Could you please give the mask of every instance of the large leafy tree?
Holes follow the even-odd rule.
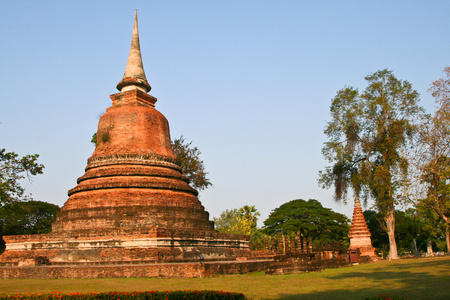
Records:
[[[14,202],[0,207],[0,225],[3,235],[35,234],[41,234],[51,232],[51,225],[56,217],[56,213],[61,209],[57,205],[41,201],[33,201],[28,201]]]
[[[429,90],[435,99],[437,108],[434,114],[425,116],[418,132],[416,150],[413,155],[416,163],[416,168],[419,181],[425,189],[422,197],[419,201],[421,206],[427,207],[433,210],[442,220],[446,225],[446,238],[447,248],[450,249],[450,147],[450,67],[445,67],[444,72],[447,78],[442,78],[433,82]]]
[[[17,201],[6,204],[0,208],[0,237],[4,235],[38,234],[47,233],[51,231],[51,225],[54,221],[56,217],[56,213],[60,210],[59,206],[50,203],[39,201]],[[0,250],[5,247],[1,242],[3,241],[0,238]]]
[[[216,230],[222,233],[228,233],[243,234],[242,226],[240,226],[240,216],[239,209],[227,209],[221,213],[219,217],[215,217],[213,218],[215,229]]]
[[[240,234],[250,235],[255,232],[257,224],[257,218],[260,214],[254,205],[245,205],[238,209],[232,209],[223,211],[218,218],[213,218],[216,230],[223,233]]]
[[[300,232],[303,237],[326,243],[334,241],[341,241],[348,237],[349,227],[349,220],[345,215],[335,212],[328,208],[324,208],[319,201],[312,199],[307,201],[300,199],[288,202],[273,210],[264,222],[264,232],[269,235],[280,233],[288,235]]]
[[[187,143],[185,139],[182,135],[181,137],[171,141],[171,146],[174,153],[182,169],[182,173],[190,180],[190,184],[197,190],[203,190],[213,185],[207,177],[208,174],[205,170],[204,162],[200,159],[201,151],[196,147],[192,145],[192,141]]]
[[[31,181],[31,176],[43,173],[44,165],[38,163],[37,160],[39,156],[38,154],[24,156],[20,158],[19,155],[13,152],[6,152],[6,149],[0,149],[0,206],[16,201],[25,199],[24,194],[24,189],[20,184],[20,180],[27,178]]]
[[[389,259],[398,259],[395,237],[395,207],[402,199],[401,188],[407,184],[408,162],[404,154],[415,131],[414,121],[423,110],[418,104],[419,100],[419,95],[407,81],[398,80],[391,71],[381,70],[364,77],[368,84],[364,92],[360,93],[356,88],[347,87],[339,91],[333,100],[330,108],[331,118],[324,131],[328,138],[322,150],[323,155],[332,164],[320,173],[319,183],[325,188],[335,186],[335,200],[345,202],[349,187],[353,190],[355,197],[364,196],[365,201],[369,197],[373,199],[376,207],[383,217],[390,244]]]

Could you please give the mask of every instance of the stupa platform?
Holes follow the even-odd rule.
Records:
[[[250,256],[249,245],[249,237],[245,235],[237,235],[223,234],[213,231],[206,232],[186,230],[173,230],[161,228],[151,229],[127,229],[83,230],[67,233],[53,233],[37,235],[27,235],[3,236],[7,246],[6,250],[1,256],[1,265],[18,266],[34,266],[38,265],[100,263],[135,262],[158,262],[163,260],[168,261],[187,262],[199,261],[200,256],[205,260],[246,258]]]
[[[0,278],[17,279],[64,279],[87,278],[126,278],[135,277],[142,278],[146,277],[159,278],[183,278],[206,277],[214,276],[220,274],[242,274],[251,272],[267,270],[274,259],[242,260],[228,260],[201,261],[181,262],[172,262],[168,261],[158,262],[145,262],[147,261],[133,262],[96,263],[62,264],[34,266],[0,266]]]

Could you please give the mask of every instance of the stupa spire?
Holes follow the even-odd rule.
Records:
[[[135,14],[134,24],[131,45],[129,55],[124,75],[122,79],[117,86],[117,89],[122,92],[130,90],[137,89],[146,92],[150,92],[151,88],[146,78],[143,66],[140,47],[138,28],[137,15],[137,8]]]

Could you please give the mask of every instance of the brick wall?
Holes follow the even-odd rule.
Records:
[[[117,266],[113,265],[105,266],[51,266],[29,267],[0,267],[0,278],[17,279],[51,279],[74,278],[102,278],[125,277],[146,277],[169,278],[186,278],[212,276],[219,274],[240,274],[267,269],[269,262],[264,261],[258,262],[238,262],[216,263],[183,263],[161,264],[137,265],[121,265]]]

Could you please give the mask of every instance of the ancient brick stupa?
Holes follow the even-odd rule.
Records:
[[[197,197],[197,191],[192,188],[182,174],[171,147],[168,120],[155,108],[156,98],[148,94],[151,88],[147,81],[142,62],[139,41],[137,19],[135,15],[131,47],[124,76],[117,86],[119,93],[111,95],[112,105],[100,119],[98,124],[96,149],[88,161],[85,174],[78,179],[78,185],[68,192],[69,198],[58,214],[51,233],[43,235],[5,236],[6,252],[0,256],[0,263],[18,266],[42,264],[53,265],[164,262],[198,261],[200,257],[206,261],[214,259],[232,259],[249,256],[247,236],[220,234],[214,230],[212,221]]]
[[[352,220],[349,233],[350,243],[349,251],[353,250],[358,252],[362,256],[364,256],[374,261],[378,259],[375,253],[375,249],[372,245],[371,238],[371,234],[367,225],[361,206],[361,204],[358,198],[355,198],[355,201]]]

